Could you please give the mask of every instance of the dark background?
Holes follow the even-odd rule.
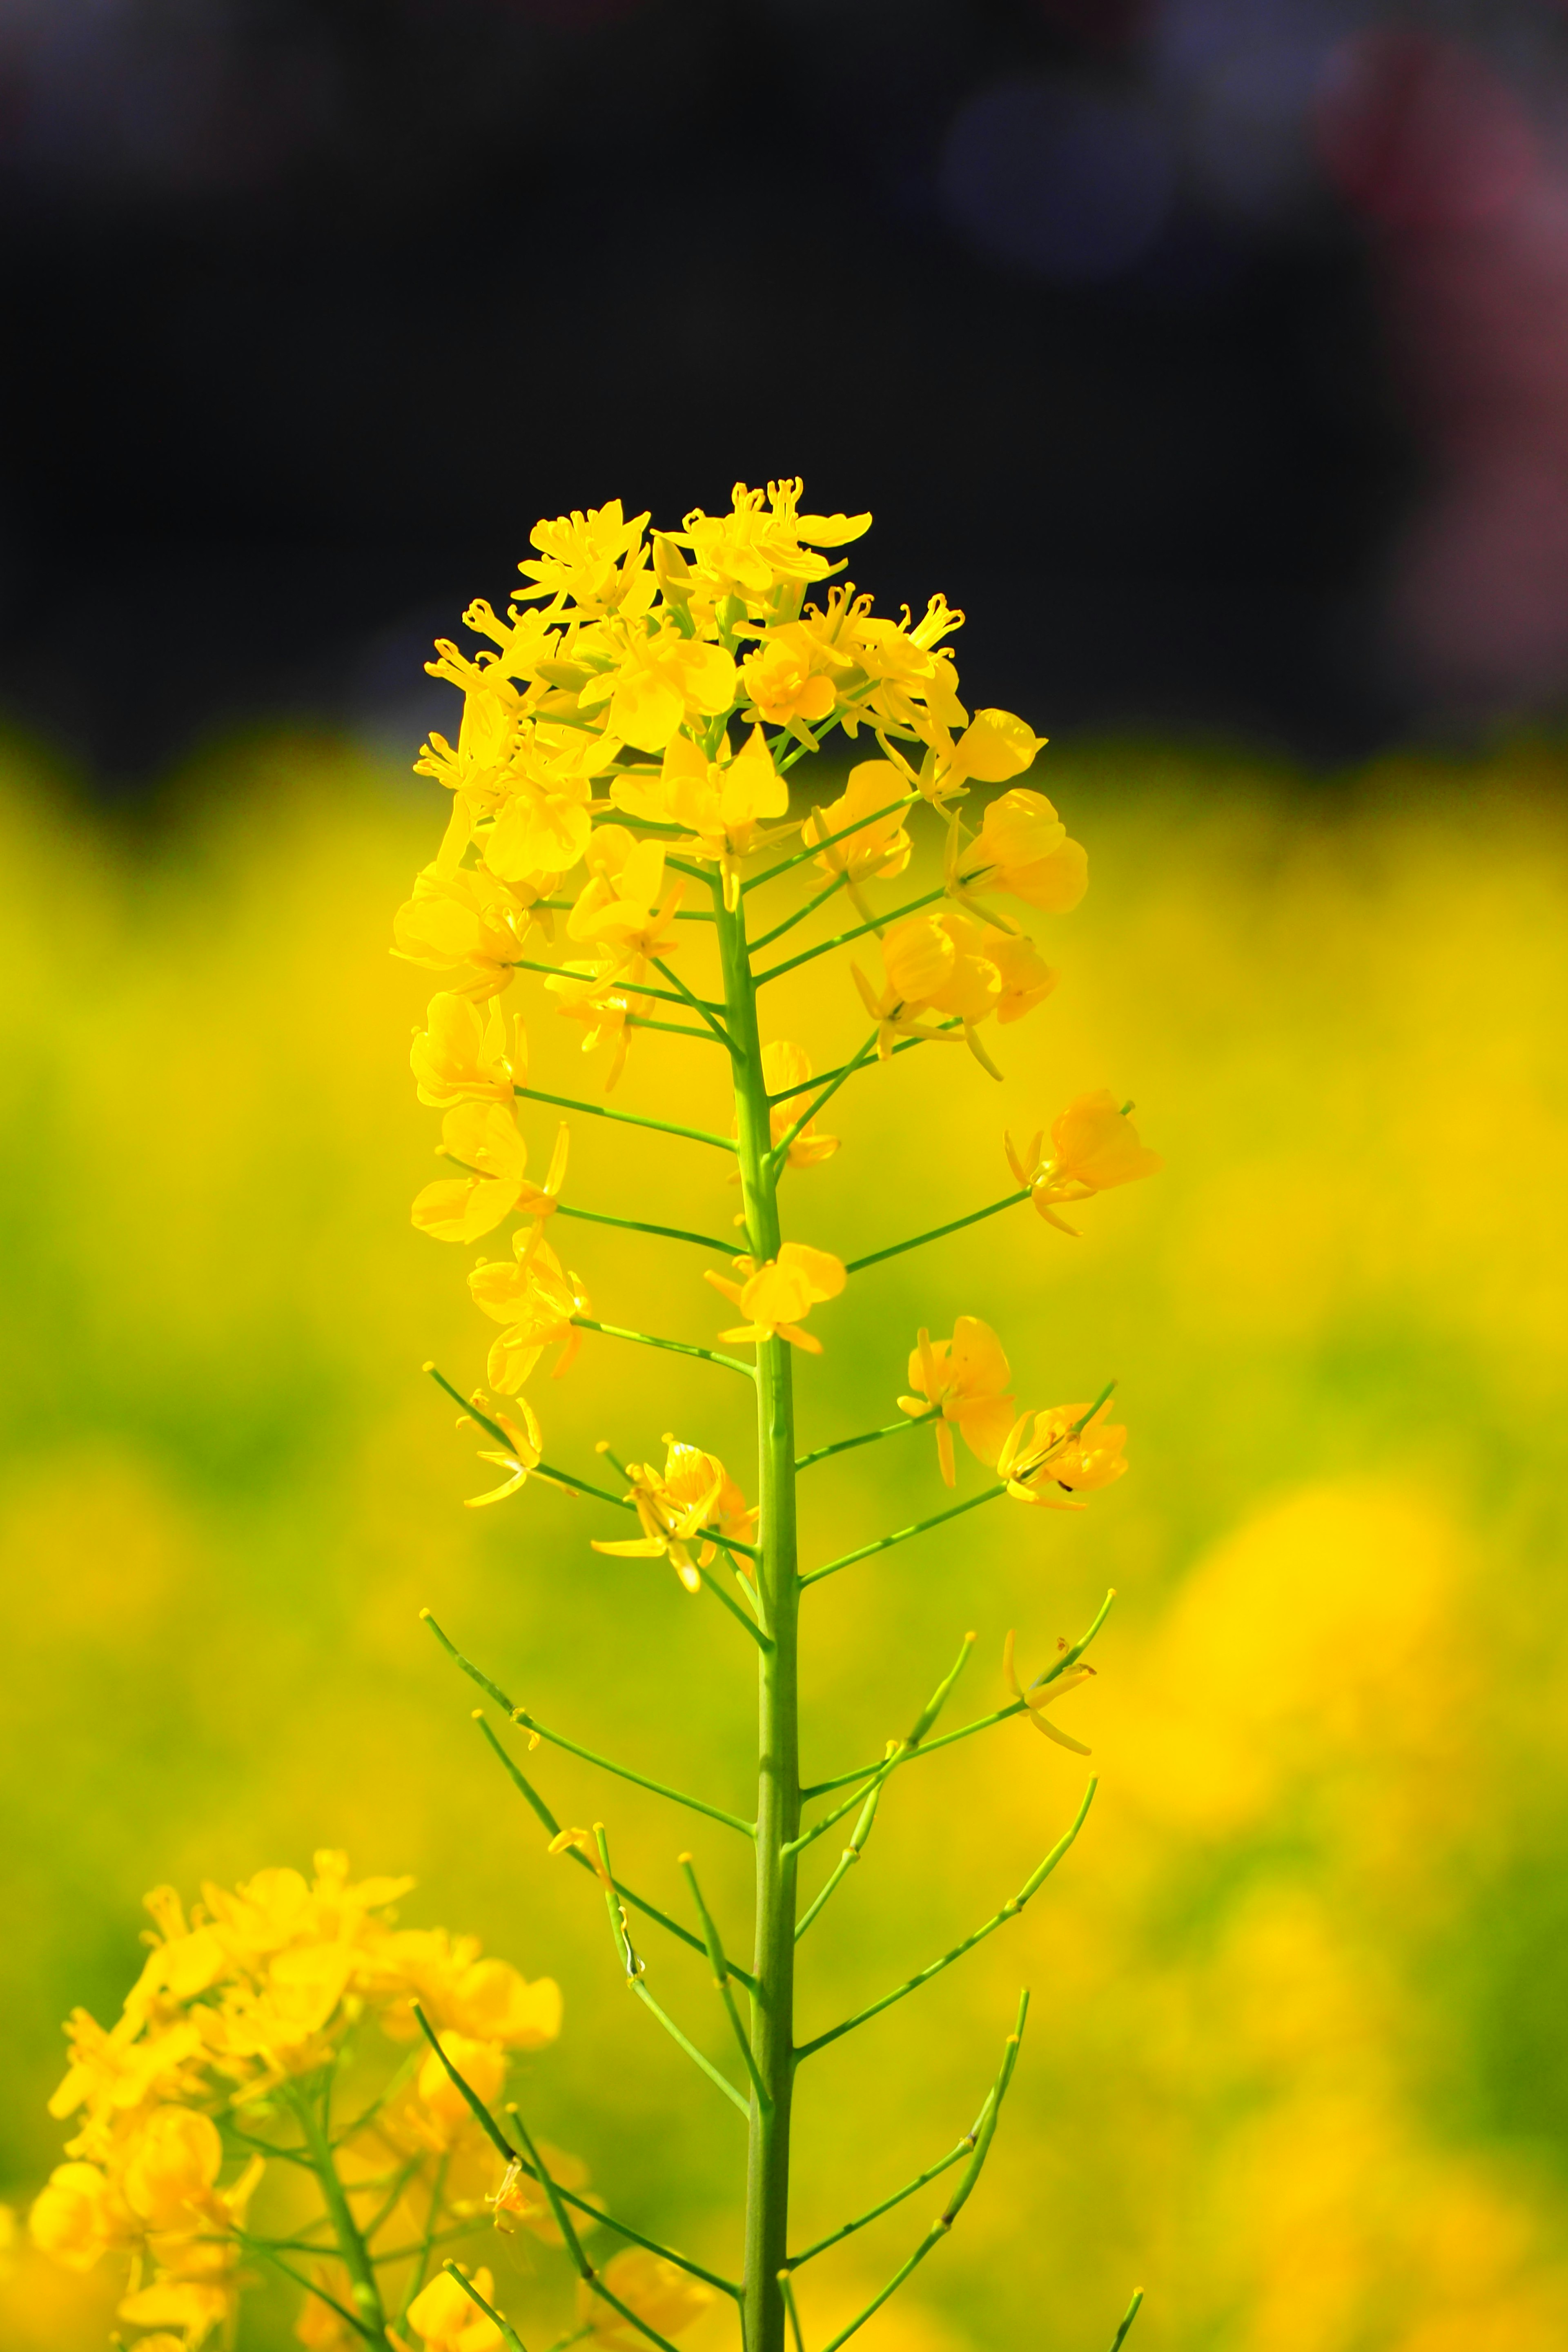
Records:
[[[804,472],[811,507],[876,511],[854,575],[893,604],[941,587],[978,623],[959,656],[973,700],[1005,700],[1058,737],[1109,725],[1224,733],[1331,765],[1418,733],[1461,734],[1556,709],[1568,672],[1568,172],[1563,159],[1568,21],[1548,0],[1400,10],[1336,0],[0,0],[0,282],[8,332],[0,524],[0,712],[126,794],[224,729],[302,715],[403,741],[437,708],[419,662],[474,593],[502,602],[535,518],[618,495],[664,521],[726,504],[731,480]]]

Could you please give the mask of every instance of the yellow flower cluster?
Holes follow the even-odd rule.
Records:
[[[559,2033],[562,2000],[552,1979],[528,1980],[470,1937],[396,1927],[393,1907],[414,1882],[386,1877],[352,1882],[343,1853],[321,1852],[310,1880],[290,1868],[266,1869],[232,1891],[209,1885],[188,1915],[173,1887],[148,1895],[151,1952],[112,2029],[79,2009],[67,2024],[70,2067],[49,2104],[53,2116],[76,2119],[75,2136],[29,2215],[34,2242],[64,2266],[85,2272],[109,2253],[130,2256],[132,2273],[118,2316],[158,2334],[140,2339],[147,2352],[197,2346],[233,2322],[245,2253],[267,2249],[248,2221],[271,2153],[331,2173],[363,2227],[391,2163],[401,2176],[392,2209],[416,2239],[444,2215],[483,2217],[501,2168],[435,2051],[405,2064],[359,2128],[327,2144],[321,2091],[367,2019],[394,2044],[416,2042],[417,2003],[454,2063],[483,2097],[499,2094],[511,2053],[541,2048]],[[308,2307],[301,2340],[329,2345],[349,2287]],[[542,2201],[514,2204],[520,2217],[548,2236],[552,2227]],[[290,2143],[279,2135],[292,2125],[304,2135]]]
[[[538,523],[504,618],[479,601],[464,615],[482,646],[471,655],[443,639],[428,668],[464,697],[457,741],[433,732],[416,763],[453,795],[444,841],[395,919],[395,951],[444,975],[410,1054],[420,1100],[443,1113],[439,1152],[456,1171],[418,1193],[413,1223],[437,1239],[468,1244],[517,1219],[507,1255],[477,1262],[468,1279],[476,1306],[500,1328],[486,1360],[489,1390],[514,1400],[550,1349],[563,1373],[595,1310],[584,1280],[551,1245],[568,1161],[563,1125],[542,1182],[532,1176],[517,1107],[528,1086],[528,1038],[500,1001],[519,970],[539,971],[560,1013],[584,1026],[585,1050],[607,1044],[606,1087],[619,1077],[634,1032],[644,1024],[721,1035],[691,951],[712,947],[715,906],[737,909],[746,860],[795,834],[795,859],[826,877],[819,898],[844,890],[879,937],[880,977],[852,968],[882,1058],[914,1040],[964,1044],[995,1075],[981,1028],[1016,1023],[1050,994],[1058,975],[995,902],[1007,898],[1052,915],[1076,907],[1087,886],[1087,857],[1044,794],[1019,782],[1044,740],[1012,712],[963,707],[949,640],[964,617],[936,595],[920,618],[879,616],[836,558],[871,519],[803,512],[798,479],[735,488],[728,514],[690,513],[673,533],[610,504]],[[1107,1094],[1081,1098],[1011,1164],[1042,1215],[1064,1229],[1058,1208],[1156,1167]],[[794,1239],[706,1277],[740,1312],[720,1339],[820,1349],[805,1320],[845,1287],[845,1265],[826,1250]],[[700,1575],[687,1548],[709,1510],[707,1456],[686,1448],[678,1471],[636,1470],[629,1483],[644,1532],[627,1549],[668,1557],[690,1587]],[[774,1154],[788,1170],[817,1166],[838,1148],[814,1122],[807,1053],[777,1037],[762,1048]],[[938,812],[947,834],[941,887],[882,921],[861,893],[902,873],[911,855],[909,813],[925,803]],[[872,743],[827,804],[792,812],[789,770],[835,730]],[[942,1473],[952,1482],[954,1426],[994,1465],[1011,1425],[970,1402],[955,1362],[938,1423]],[[541,1465],[539,1424],[525,1402],[514,1421],[489,1412],[510,1449],[485,1454],[507,1474],[478,1504],[512,1494]],[[971,828],[960,806],[973,785],[998,787]],[[1039,1465],[1019,1441],[1012,1484],[1021,1493]],[[927,1349],[921,1377],[935,1381],[939,1360]]]
[[[942,1475],[951,1488],[955,1483],[954,1429],[975,1456],[1000,1476],[1014,1499],[1057,1509],[1081,1509],[1076,1495],[1111,1484],[1125,1473],[1125,1428],[1107,1424],[1104,1403],[1069,1403],[1015,1417],[1008,1360],[994,1329],[975,1317],[959,1316],[951,1339],[933,1341],[922,1328],[908,1363],[911,1393],[898,1398],[900,1409],[918,1422],[933,1421]]]

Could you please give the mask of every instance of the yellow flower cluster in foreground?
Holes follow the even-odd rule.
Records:
[[[1017,1023],[1050,994],[1058,975],[995,898],[1055,916],[1075,908],[1087,887],[1087,858],[1045,795],[1018,782],[1044,741],[1009,711],[965,709],[948,643],[964,617],[935,595],[920,619],[879,617],[829,553],[861,537],[871,518],[802,513],[799,480],[735,488],[727,516],[694,512],[672,533],[610,505],[539,523],[504,619],[481,600],[464,617],[488,646],[471,656],[443,639],[429,667],[465,698],[457,743],[433,733],[416,763],[453,795],[443,843],[395,919],[395,952],[446,975],[411,1050],[419,1099],[443,1112],[440,1153],[458,1172],[423,1188],[413,1223],[437,1240],[470,1244],[519,1218],[506,1256],[479,1260],[468,1277],[475,1304],[500,1328],[487,1356],[489,1389],[513,1400],[552,1345],[565,1370],[595,1312],[587,1286],[553,1246],[568,1160],[563,1125],[542,1183],[533,1181],[516,1109],[530,1078],[527,1031],[500,1001],[520,971],[538,972],[559,1013],[584,1026],[585,1050],[608,1046],[604,1085],[614,1087],[639,1027],[726,1043],[699,955],[712,962],[714,891],[731,913],[741,906],[749,858],[798,838],[784,865],[810,870],[811,903],[753,944],[762,947],[842,890],[863,920],[846,938],[875,935],[882,971],[849,975],[875,1025],[857,1064],[926,1043],[964,1043],[994,1076],[982,1024]],[[1026,1423],[973,1404],[962,1365],[938,1395],[935,1356],[921,1340],[943,1475],[952,1483],[952,1425],[1021,1500],[1100,1485],[1121,1469],[1119,1432],[1089,1436],[1086,1406],[1056,1406]],[[1082,1095],[1022,1151],[1005,1142],[1018,1192],[1063,1232],[1062,1207],[1158,1168],[1110,1094]],[[739,1312],[720,1340],[821,1349],[806,1319],[845,1289],[847,1269],[833,1252],[796,1238],[705,1277]],[[708,1454],[684,1447],[686,1491],[646,1469],[627,1475],[644,1537],[625,1549],[668,1557],[691,1591],[700,1580],[682,1547],[719,1524]],[[773,1150],[785,1170],[817,1166],[838,1148],[816,1124],[811,1056],[792,1038],[763,1043]],[[792,811],[789,770],[836,730],[873,748],[828,804]],[[882,918],[865,894],[903,873],[912,854],[908,817],[924,806],[943,827],[941,886]],[[477,1504],[508,1496],[540,1469],[542,1437],[526,1402],[510,1418],[477,1391],[473,1401],[508,1448],[486,1454],[507,1475]],[[971,829],[961,806],[973,785],[1003,787]]]
[[[560,2238],[541,2183],[502,2164],[444,2060],[487,2105],[499,2100],[513,2053],[541,2049],[560,2032],[562,2000],[552,1979],[528,1980],[470,1937],[397,1927],[392,1907],[412,1886],[410,1879],[350,1880],[345,1855],[320,1852],[310,1882],[291,1868],[267,1869],[232,1891],[209,1885],[190,1914],[168,1886],[146,1898],[155,1923],[148,1959],[110,2030],[79,2009],[67,2025],[72,2063],[49,2106],[76,2131],[29,2217],[34,2242],[68,2269],[86,2272],[110,2254],[130,2258],[120,2319],[144,2329],[137,2352],[182,2352],[232,2326],[247,2257],[276,2258],[291,2277],[304,2260],[311,2289],[298,2335],[317,2349],[363,2341],[369,2319],[412,2352],[483,2352],[503,2340],[496,2326],[448,2271],[426,2278],[435,2251],[467,2227],[525,2228],[550,2244]],[[251,2221],[251,2208],[268,2173],[315,2176],[321,2210],[277,2240]],[[604,2275],[630,2281],[621,2301],[707,2298],[690,2281],[644,2273],[642,2255],[612,2260]],[[379,2043],[406,2046],[405,2059],[372,2091],[355,2078],[334,2116],[331,2090],[341,2071],[375,2066],[363,2030],[374,2022]],[[400,2320],[373,2311],[365,2278],[391,2264],[402,2291]],[[555,2186],[577,2193],[587,2180],[574,2158],[544,2150]],[[369,2266],[356,2278],[346,2260],[345,2214]],[[591,2325],[610,2343],[620,2322],[611,2305],[596,2305]],[[471,2282],[489,2300],[488,2273]]]

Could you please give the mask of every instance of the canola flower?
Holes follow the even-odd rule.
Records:
[[[528,1979],[470,1937],[398,1926],[395,1906],[414,1885],[408,1878],[352,1879],[343,1853],[320,1852],[310,1879],[288,1867],[264,1870],[232,1890],[208,1885],[189,1911],[170,1886],[151,1893],[149,1954],[111,2029],[79,2009],[66,2027],[71,2062],[49,2110],[71,2127],[65,2157],[32,2205],[28,2226],[37,2245],[66,2268],[82,2272],[118,2258],[125,2273],[116,2315],[140,2352],[191,2352],[212,2340],[232,2342],[243,2288],[266,2266],[304,2291],[296,2335],[305,2347],[479,2347],[516,2342],[504,2319],[485,2314],[468,2289],[490,2298],[489,2273],[481,2268],[468,2284],[440,2265],[447,2247],[501,2223],[558,2246],[556,2214],[534,2171],[527,2180],[495,2147],[457,2077],[499,2100],[516,2056],[548,2047],[561,2032],[562,1997],[552,1979]],[[544,2158],[558,2189],[583,2202],[582,2228],[596,2221],[584,2167],[552,2148]],[[266,2217],[281,2180],[311,2182],[314,2208],[301,2215],[296,2192],[281,2228]]]
[[[485,1735],[548,1835],[598,1883],[626,1981],[748,2126],[742,2261],[723,2279],[646,2240],[600,2273],[581,2268],[580,2327],[603,2346],[661,2345],[690,2312],[697,2283],[734,2299],[748,2352],[782,2352],[795,2313],[791,2274],[860,2222],[803,2252],[789,2238],[791,2110],[798,2068],[1016,1915],[1071,1846],[1089,1798],[1021,1892],[952,1954],[855,2016],[802,2043],[794,2024],[794,1948],[868,1843],[885,1782],[927,1738],[972,1643],[907,1734],[858,1771],[803,1781],[795,1696],[804,1600],[813,1585],[997,1497],[1070,1510],[1122,1474],[1125,1433],[1096,1402],[1021,1411],[1003,1339],[970,1314],[943,1339],[920,1329],[894,1423],[795,1456],[793,1367],[824,1351],[882,1262],[1026,1202],[1064,1232],[1060,1211],[1159,1167],[1109,1092],[1078,1097],[1022,1150],[1001,1139],[1017,1189],[942,1226],[847,1262],[810,1205],[811,1171],[840,1148],[817,1120],[837,1089],[928,1044],[962,1045],[992,1077],[1006,1031],[1047,1003],[1059,974],[1026,922],[1068,915],[1087,888],[1087,854],[1029,775],[1045,740],[1014,713],[963,705],[951,641],[965,617],[936,594],[920,617],[879,615],[843,572],[870,518],[805,510],[799,480],[781,480],[666,530],[615,503],[539,523],[504,617],[479,602],[464,617],[483,644],[473,656],[443,640],[429,668],[464,696],[457,741],[432,733],[417,764],[452,796],[440,847],[395,919],[395,951],[444,973],[412,1057],[421,1098],[444,1114],[440,1150],[464,1172],[422,1192],[413,1220],[435,1239],[464,1244],[514,1224],[509,1257],[481,1258],[468,1275],[474,1303],[499,1324],[481,1391],[439,1380],[507,1476],[475,1503],[506,1500],[540,1477],[636,1519],[637,1532],[588,1534],[596,1553],[668,1562],[684,1592],[729,1612],[760,1675],[757,1811],[747,1819],[552,1731],[434,1630],[511,1725],[653,1790],[753,1845],[758,1878],[748,1966],[736,1961],[685,1854],[683,1915],[629,1890],[613,1868],[606,1825],[562,1827],[488,1723]],[[668,1148],[727,1155],[741,1194],[740,1246],[563,1193],[564,1131],[542,1186],[530,1174],[528,1023],[539,1014],[578,1024],[608,1093],[647,1028],[726,1057],[735,1112],[728,1135],[692,1125],[668,1089],[658,1115],[608,1113]],[[557,1375],[585,1344],[673,1349],[752,1384],[758,1418],[755,1475],[733,1475],[700,1436],[666,1434],[664,1464],[616,1460],[618,1491],[552,1463],[525,1387],[558,1342]],[[991,1483],[892,1535],[810,1566],[798,1555],[795,1486],[818,1462],[929,1422],[942,1484],[958,1487],[958,1438]],[[691,1282],[692,1336],[631,1329],[544,1237],[575,1217],[641,1232],[650,1247],[707,1252]],[[771,1023],[773,982],[845,950],[846,1007],[859,1000],[871,1026],[848,1061],[813,1076],[821,1055]],[[643,1920],[706,1954],[734,2050],[722,2068],[653,1993]],[[968,1733],[1021,1717],[1059,1746],[1087,1753],[1046,1711],[1090,1676],[1080,1657],[1106,1614],[1026,1689],[1006,1647],[1004,1705]],[[1025,2003],[977,2124],[945,2163],[963,2167],[942,2212],[884,2292],[889,2294],[947,2234],[983,2167],[1016,2054]],[[837,734],[860,750],[837,798],[816,806],[797,796],[794,770]],[[854,1811],[851,1840],[814,1895],[803,1887],[817,1837]],[[441,2052],[521,2162],[532,2143],[495,2121],[485,2084]],[[942,878],[899,898],[923,824]],[[730,1304],[736,1319],[703,1330],[701,1282]],[[605,1116],[604,1103],[547,1098],[570,1115]],[[475,2326],[448,2296],[438,2306],[455,2330]],[[837,2352],[885,2294],[821,2351]]]
[[[680,1891],[652,1899],[617,1875],[605,1823],[563,1826],[481,1710],[481,1730],[556,1853],[595,1882],[626,1985],[746,2127],[742,2243],[733,2274],[708,2267],[600,2209],[574,2162],[533,2138],[508,2084],[510,2058],[559,2031],[559,1996],[454,1938],[398,1929],[389,1916],[406,1882],[349,1883],[342,1857],[320,1856],[314,1882],[274,1872],[185,1916],[162,1895],[156,1951],[111,2034],[79,2017],[57,2112],[84,2117],[34,2212],[34,2233],[66,2262],[129,2261],[121,2317],[151,2352],[229,2335],[251,2256],[288,2268],[306,2293],[300,2340],[403,2352],[519,2352],[491,2266],[447,2254],[468,2231],[529,2232],[563,2253],[579,2283],[575,2341],[661,2349],[717,2295],[734,2305],[746,2352],[803,2352],[793,2273],[942,2173],[945,2204],[882,2291],[819,2352],[836,2352],[944,2239],[975,2186],[998,2125],[1028,2011],[1025,1994],[976,2118],[947,2156],[813,2246],[790,2231],[792,2108],[799,2069],[1015,1919],[1071,1850],[1095,1783],[1023,1886],[947,1955],[807,2041],[795,2025],[795,1948],[867,1848],[887,1783],[926,1741],[971,1653],[973,1634],[909,1729],[863,1766],[815,1781],[803,1778],[796,1682],[810,1588],[996,1498],[1071,1509],[1122,1474],[1125,1433],[1096,1402],[1021,1412],[1002,1337],[968,1314],[942,1339],[920,1328],[895,1422],[795,1454],[794,1380],[853,1311],[875,1313],[876,1266],[1030,1201],[1044,1219],[1157,1167],[1110,1093],[1079,1097],[1021,1152],[1005,1137],[1015,1192],[847,1262],[810,1207],[811,1173],[840,1147],[816,1122],[837,1091],[927,1044],[961,1044],[991,1077],[1000,1035],[1048,1000],[1058,976],[1018,912],[1055,921],[1082,898],[1088,858],[1029,773],[1045,740],[1014,713],[964,707],[950,641],[964,620],[942,596],[889,619],[840,574],[870,517],[812,514],[789,479],[660,531],[616,503],[539,523],[505,615],[477,601],[464,615],[478,652],[441,640],[429,669],[463,696],[456,740],[432,732],[416,764],[451,796],[439,844],[393,919],[394,952],[440,978],[409,1055],[418,1098],[439,1115],[443,1173],[413,1202],[413,1223],[437,1243],[501,1246],[468,1266],[469,1296],[494,1327],[481,1391],[438,1380],[502,1476],[473,1506],[505,1503],[541,1479],[634,1519],[638,1532],[586,1534],[595,1553],[668,1563],[685,1595],[725,1609],[759,1677],[756,1811],[742,1815],[546,1727],[427,1622],[510,1727],[641,1786],[751,1847],[757,1887],[747,1962],[704,1900],[693,1853],[679,1855]],[[646,1027],[726,1058],[733,1131],[696,1127],[668,1097],[659,1117],[550,1096],[553,1109],[614,1118],[739,1180],[738,1244],[566,1196],[570,1116],[549,1147],[532,1131],[528,1023],[541,1013],[578,1024],[609,1092]],[[605,1343],[680,1353],[753,1391],[757,1457],[739,1476],[697,1434],[666,1435],[664,1464],[628,1460],[616,1490],[552,1462],[530,1385],[551,1349],[554,1377]],[[875,1541],[808,1565],[797,1541],[797,1483],[826,1460],[930,1422],[942,1486],[958,1488],[958,1437],[991,1483]],[[692,1338],[605,1321],[556,1237],[577,1218],[710,1258],[691,1273]],[[771,1023],[772,983],[816,960],[849,950],[842,995],[871,1025],[847,1061],[814,1076],[820,1055]],[[1087,1753],[1047,1712],[1090,1676],[1081,1656],[1106,1619],[1111,1600],[1027,1688],[1006,1645],[1003,1704],[949,1739],[1023,1719],[1058,1746]],[[664,2004],[653,1929],[705,1957],[728,2039],[721,2064]],[[250,2220],[275,2158],[302,2164],[321,2190],[321,2214],[280,2243]],[[373,2025],[407,2061],[345,2125],[330,2107],[333,2080]],[[797,798],[793,770],[837,733],[863,750],[837,799],[817,808]],[[942,878],[898,902],[923,825]],[[810,1849],[851,1813],[847,1843],[824,1874]],[[598,2225],[628,2242],[600,2266],[583,2241]],[[700,1316],[710,1288],[739,1317],[716,1329]]]

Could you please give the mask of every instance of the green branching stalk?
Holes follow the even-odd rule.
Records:
[[[506,2352],[527,2352],[522,2340],[501,2315],[485,2298],[468,2276],[455,2263],[448,2262],[442,2265],[447,2273],[489,2320],[498,2331]]]
[[[1144,2291],[1140,2287],[1134,2292],[1128,2308],[1118,2327],[1110,2347],[1110,2352],[1120,2352],[1131,2328],[1142,2303]]]
[[[851,1275],[940,1239],[986,1219],[1032,1197],[1026,1189],[1008,1195],[983,1208],[904,1241],[878,1250],[848,1263],[845,1271]]]
[[[308,2095],[298,2085],[289,2085],[285,2096],[299,2127],[337,2243],[337,2250],[350,2278],[352,2301],[358,2315],[361,2329],[374,2344],[387,2346],[386,2317],[374,2261],[353,2216],[324,2126]]]
[[[736,1149],[734,1140],[700,1129],[650,1117],[616,1110],[606,1105],[557,1095],[531,1087],[521,1087],[513,1088],[518,1097],[547,1103],[585,1116],[593,1116],[703,1144],[732,1155]]]
[[[808,1572],[801,1580],[808,1587],[843,1570],[929,1531],[1005,1493],[1005,1482],[996,1484],[943,1511],[880,1538]]]

